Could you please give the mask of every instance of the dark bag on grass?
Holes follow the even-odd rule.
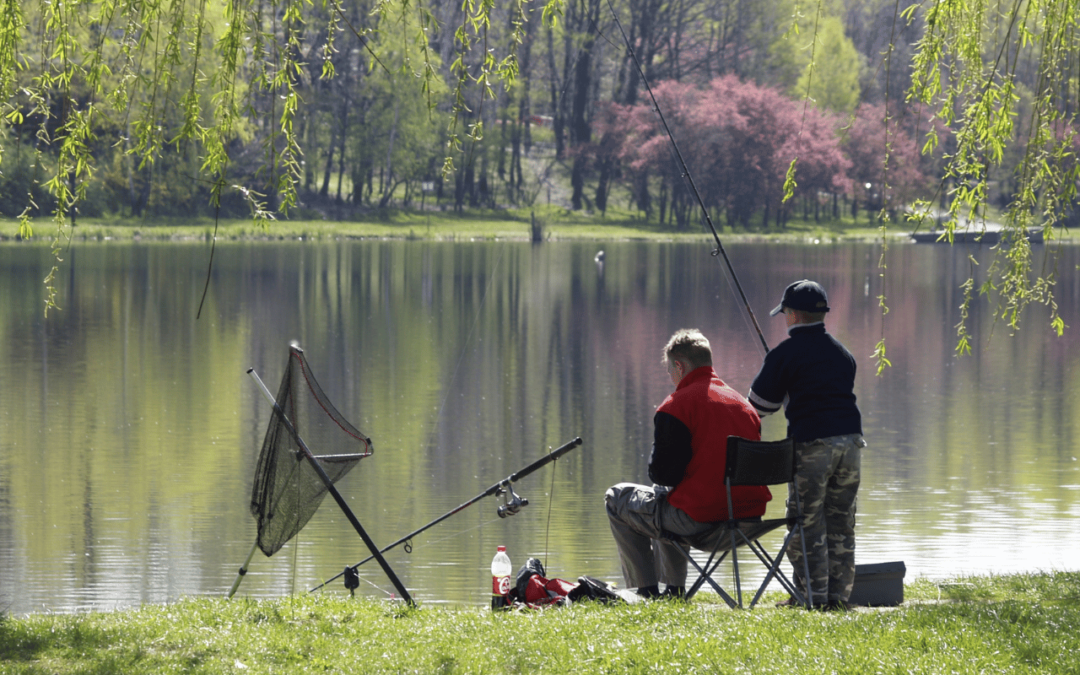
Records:
[[[615,604],[625,602],[624,598],[619,595],[611,585],[606,582],[587,576],[578,577],[578,584],[568,593],[568,599],[572,602],[577,602],[585,600],[590,600],[608,604]]]

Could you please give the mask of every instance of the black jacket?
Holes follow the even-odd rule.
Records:
[[[788,337],[767,354],[761,369],[752,384],[749,400],[761,416],[775,412],[785,405],[789,435],[797,442],[808,442],[816,439],[849,434],[862,434],[861,417],[853,390],[856,367],[855,360],[847,349],[825,330],[824,323],[792,325]]]

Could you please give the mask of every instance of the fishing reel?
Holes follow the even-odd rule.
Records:
[[[522,497],[515,493],[511,484],[507,481],[495,494],[503,496],[503,504],[497,508],[497,513],[500,518],[505,518],[516,514],[525,506],[529,504],[528,499]]]

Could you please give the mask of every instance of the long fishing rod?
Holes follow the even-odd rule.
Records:
[[[740,298],[748,314],[759,339],[766,353],[770,350],[752,309],[739,281],[705,204],[700,194],[688,167],[670,129],[638,59],[613,7],[611,0],[607,0],[613,18],[623,38],[630,56],[633,61],[651,99],[655,110],[670,141],[681,167],[682,175],[686,178],[703,214],[717,247],[713,252],[713,256],[721,255]]]
[[[579,437],[552,451],[504,479],[494,484],[476,496],[378,551],[381,554],[405,542],[465,509],[483,498],[494,495],[504,495],[504,503],[496,510],[500,518],[509,517],[519,512],[522,507],[528,505],[528,500],[519,496],[513,491],[512,484],[561,457],[574,448],[582,444],[582,439]],[[314,592],[343,576],[354,574],[357,568],[376,557],[372,555],[349,567],[310,590]]]

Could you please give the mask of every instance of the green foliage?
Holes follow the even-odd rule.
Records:
[[[860,98],[859,80],[862,58],[852,42],[845,34],[842,21],[835,17],[823,17],[813,38],[813,60],[807,62],[793,90],[796,96],[806,95],[820,107],[840,113],[852,113]]]
[[[945,236],[951,241],[954,229],[964,220],[978,220],[986,211],[991,177],[1015,146],[1026,148],[1014,171],[1015,187],[1005,218],[1007,234],[997,256],[986,271],[978,292],[996,297],[998,314],[1012,330],[1017,330],[1025,307],[1035,301],[1051,307],[1050,326],[1056,333],[1063,328],[1053,296],[1054,274],[1035,270],[1026,233],[1030,226],[1041,225],[1046,240],[1053,240],[1056,226],[1075,205],[1078,171],[1076,156],[1072,68],[1080,43],[1080,8],[1071,0],[1032,0],[1020,3],[985,3],[943,2],[908,7],[903,16],[912,21],[921,13],[926,29],[913,61],[910,100],[929,106],[950,136],[942,187],[950,196]],[[1037,74],[1024,136],[1017,124],[1019,69],[1029,62]],[[964,310],[958,330],[958,354],[971,352],[965,325],[974,278],[966,285]],[[935,126],[929,131],[924,151],[934,151],[942,142],[941,131]]]
[[[893,364],[886,356],[885,335],[885,319],[889,312],[889,308],[886,301],[886,295],[883,291],[877,298],[881,315],[881,337],[876,345],[872,356],[876,364],[876,375],[881,376],[885,369]],[[881,253],[878,263],[879,276],[884,290],[886,281],[886,273],[887,267],[885,259],[889,244],[887,234],[887,212],[882,216],[879,231],[881,246]]]
[[[783,195],[782,202],[786,202],[793,197],[795,189],[796,189],[798,184],[795,180],[797,157],[792,159],[787,170],[783,187]]]

